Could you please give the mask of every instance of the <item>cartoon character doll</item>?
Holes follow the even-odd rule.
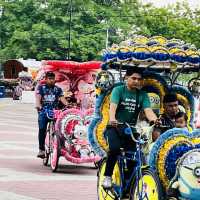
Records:
[[[77,103],[80,104],[82,109],[84,110],[88,109],[92,107],[94,103],[94,94],[95,88],[93,83],[87,82],[87,79],[82,79],[78,82],[77,87],[78,90],[75,92],[75,96],[77,100]]]
[[[186,153],[180,158],[178,162],[175,176],[172,180],[169,187],[168,191],[168,195],[169,199],[180,199],[178,198],[189,200],[199,200],[200,198],[200,149],[195,149]]]
[[[77,124],[76,126],[75,124],[74,131],[74,138],[73,140],[74,146],[76,150],[79,154],[81,158],[87,157],[90,156],[91,150],[91,149],[87,140],[87,126],[85,125],[81,125]]]

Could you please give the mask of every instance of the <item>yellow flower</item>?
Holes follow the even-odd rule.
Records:
[[[164,145],[161,147],[159,153],[158,151],[157,165],[158,173],[161,181],[164,187],[167,188],[169,184],[169,180],[166,174],[165,163],[166,158],[169,152],[173,147],[179,143],[189,143],[191,144],[189,140],[186,136],[182,135],[184,136],[176,136],[165,141]]]

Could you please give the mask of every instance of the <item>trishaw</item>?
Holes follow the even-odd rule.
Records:
[[[94,104],[94,81],[96,77],[96,73],[100,66],[101,62],[92,61],[84,63],[80,63],[69,61],[43,61],[43,65],[41,69],[38,74],[37,78],[41,85],[44,80],[43,78],[45,74],[45,72],[50,71],[54,72],[56,76],[56,85],[62,88],[64,95],[67,99],[69,103],[67,107],[56,110],[50,111],[46,111],[49,117],[50,121],[47,129],[47,133],[45,143],[45,157],[42,163],[47,166],[50,157],[50,165],[53,172],[57,170],[59,163],[58,163],[60,156],[65,157],[67,161],[77,164],[86,163],[94,163],[96,166],[96,162],[101,158],[95,154],[88,141],[87,134],[87,129],[91,119],[92,119],[94,110],[93,106]]]
[[[20,99],[22,95],[22,91],[30,91],[34,90],[33,80],[31,74],[30,74],[27,72],[23,71],[19,73],[18,78],[18,85],[14,88],[13,95],[13,100],[18,100]]]
[[[170,188],[176,189],[178,195],[175,199],[196,200],[200,199],[200,129],[194,129],[194,119],[195,115],[194,96],[198,102],[199,100],[200,58],[200,52],[192,45],[178,39],[173,39],[169,40],[161,36],[157,36],[149,38],[142,36],[134,36],[134,37],[122,42],[118,45],[114,45],[103,52],[103,56],[104,62],[98,75],[96,81],[96,93],[95,116],[89,126],[89,140],[95,152],[103,158],[99,165],[97,191],[99,200],[123,199],[124,195],[124,189],[127,180],[124,181],[123,172],[123,166],[119,161],[123,158],[121,162],[125,162],[129,158],[121,156],[115,166],[113,176],[113,188],[109,191],[104,189],[101,184],[103,175],[105,168],[105,160],[108,147],[104,137],[104,132],[109,121],[109,109],[110,95],[113,88],[120,84],[124,84],[124,77],[125,71],[135,67],[139,68],[143,71],[144,77],[143,85],[141,89],[146,91],[149,95],[152,107],[158,115],[163,113],[163,99],[165,94],[173,91],[177,96],[180,106],[188,116],[187,131],[179,128],[174,128],[166,131],[152,144],[150,144],[152,135],[148,131],[148,145],[150,146],[148,154],[148,166],[139,164],[141,171],[138,181],[138,176],[133,177],[130,184],[130,190],[125,191],[128,195],[128,199],[153,200],[168,199],[167,192]],[[110,69],[118,71],[120,79],[116,79],[110,71]],[[191,77],[189,81],[183,81],[184,77]],[[155,179],[158,175],[159,180]]]

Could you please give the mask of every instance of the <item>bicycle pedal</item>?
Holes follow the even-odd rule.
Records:
[[[108,195],[111,197],[109,194],[110,192],[112,196],[112,198],[115,198],[112,200],[121,200],[120,197],[116,192],[116,190],[115,192],[112,186],[110,189],[104,189],[103,187],[104,190],[107,194]]]
[[[124,193],[122,197],[122,200],[126,200],[129,199],[129,193]]]
[[[106,191],[111,191],[112,193],[112,188],[114,187],[107,187],[109,188],[102,186],[105,191],[108,192]]]

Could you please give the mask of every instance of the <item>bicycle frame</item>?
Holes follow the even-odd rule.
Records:
[[[141,176],[142,178],[142,157],[141,144],[137,143],[136,144],[136,152],[130,151],[121,153],[123,154],[118,157],[118,161],[120,170],[121,182],[120,186],[113,185],[113,188],[118,195],[120,197],[121,197],[125,190],[126,192],[130,186],[133,180],[134,179],[137,183],[138,185],[140,178]],[[130,177],[128,180],[125,180],[125,171],[126,165],[125,163],[127,160],[136,162],[136,165],[132,170]],[[138,186],[139,199],[142,199],[142,193],[139,193],[139,188]],[[131,156],[126,156],[125,154],[129,154]],[[143,188],[143,183],[142,186]],[[133,178],[135,177],[135,179]]]
[[[157,190],[159,184],[157,182],[156,177],[153,177],[153,180],[156,185],[155,187],[154,185],[151,191],[149,191],[148,186],[147,179],[149,175],[148,171],[151,170],[149,166],[145,165],[145,155],[143,152],[143,145],[146,145],[148,142],[147,138],[141,136],[146,135],[146,131],[141,132],[137,140],[136,137],[135,139],[133,132],[133,128],[135,128],[135,126],[130,126],[130,124],[126,123],[118,123],[118,125],[124,124],[128,127],[124,129],[124,134],[131,136],[132,140],[135,142],[136,146],[136,150],[126,151],[124,151],[124,147],[120,149],[121,151],[117,159],[118,167],[117,165],[118,170],[116,175],[121,179],[117,180],[114,173],[113,176],[114,180],[111,188],[105,189],[104,189],[101,184],[102,189],[98,192],[101,192],[101,197],[106,200],[108,195],[111,199],[116,200],[120,200],[124,195],[128,194],[130,195],[129,199],[147,200],[152,199],[153,194],[156,199],[159,198],[155,196],[153,192]],[[129,177],[126,178],[126,173],[127,161],[134,161],[135,163],[133,167],[129,168],[130,169],[128,173]],[[158,191],[160,198],[161,196],[160,191]],[[152,124],[151,128],[154,126]],[[147,177],[144,175],[147,174]],[[150,172],[150,176],[152,176],[151,174]],[[100,179],[101,181],[104,179]]]

